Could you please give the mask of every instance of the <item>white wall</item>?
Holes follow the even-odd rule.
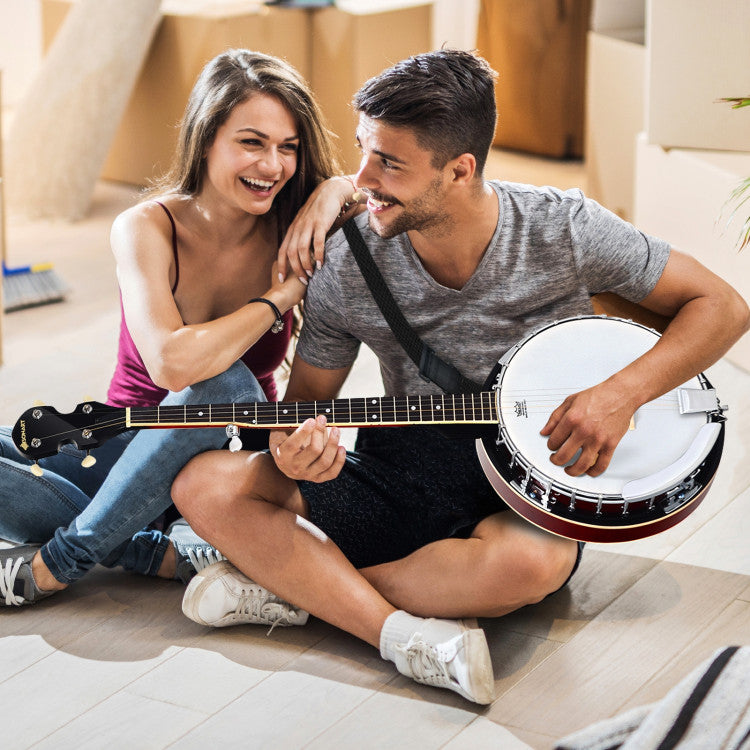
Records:
[[[476,36],[479,11],[479,0],[433,0],[433,47],[438,49],[444,45],[454,48],[470,50],[476,48]]]
[[[11,106],[19,101],[36,72],[41,58],[41,16],[40,5],[37,0],[0,0],[0,67],[3,79],[3,106]]]

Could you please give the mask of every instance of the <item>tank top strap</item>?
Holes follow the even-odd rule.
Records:
[[[155,201],[165,212],[170,222],[172,229],[172,248],[176,271],[176,275],[174,283],[171,290],[173,294],[176,290],[179,279],[179,260],[177,244],[177,232],[175,220],[167,207],[159,201]]]

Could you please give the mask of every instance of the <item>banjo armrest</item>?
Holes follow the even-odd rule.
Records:
[[[689,476],[705,459],[713,447],[723,426],[720,422],[710,422],[703,425],[686,451],[677,461],[653,474],[626,483],[622,489],[622,495],[624,500],[629,502],[637,499],[655,496],[674,487],[682,480]]]

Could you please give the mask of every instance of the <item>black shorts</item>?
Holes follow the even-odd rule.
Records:
[[[354,453],[349,453],[340,475],[334,480],[322,483],[299,482],[299,487],[310,508],[310,520],[330,537],[358,569],[403,558],[424,545],[444,538],[469,537],[479,520],[507,508],[488,482],[478,460],[473,439],[447,437],[436,428],[423,426],[360,429]]]
[[[299,482],[300,491],[309,504],[311,521],[335,542],[355,567],[362,568],[403,558],[426,544],[446,538],[468,538],[482,519],[509,508],[491,487],[477,458],[474,439],[449,437],[436,428],[411,426],[367,429],[359,429],[354,453],[349,452],[341,472],[335,480],[321,483]],[[579,542],[577,558],[570,575],[561,588],[567,584],[579,566],[584,543]]]

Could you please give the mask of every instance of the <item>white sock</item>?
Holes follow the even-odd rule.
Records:
[[[425,622],[424,618],[414,616],[404,611],[397,610],[386,619],[380,634],[380,651],[382,658],[396,663],[394,646],[398,644],[402,645],[408,642],[413,633],[421,628]]]

